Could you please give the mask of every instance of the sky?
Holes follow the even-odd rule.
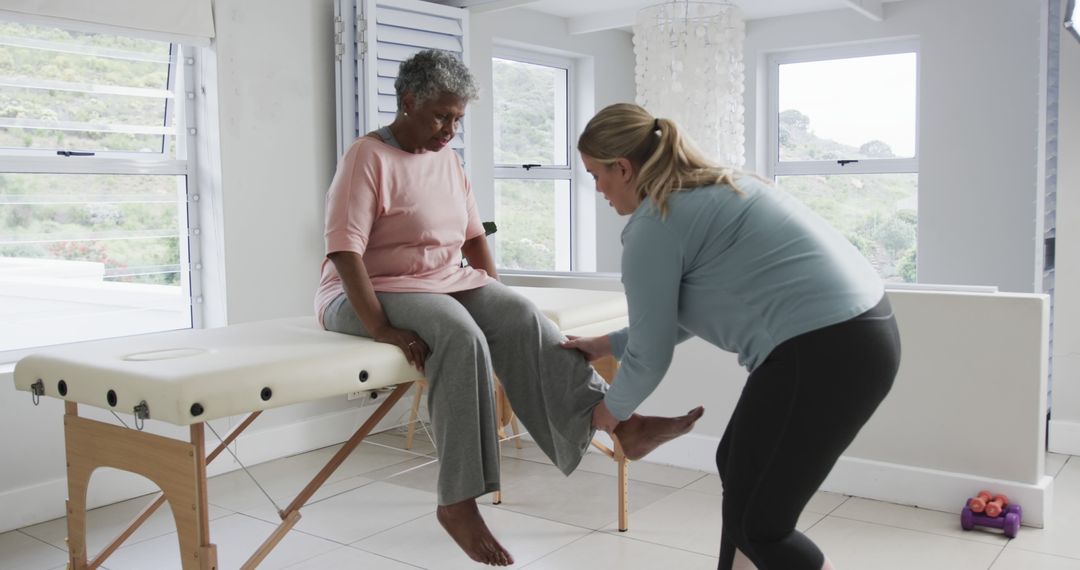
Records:
[[[794,109],[809,117],[811,131],[821,138],[830,139],[856,147],[874,139],[886,142],[897,157],[914,157],[916,117],[916,53],[888,55],[788,64],[779,67],[779,111]]]

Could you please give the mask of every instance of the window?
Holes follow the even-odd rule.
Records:
[[[568,271],[573,269],[572,223],[572,176],[570,142],[572,60],[547,55],[498,49],[492,62],[494,121],[494,211],[498,232],[493,236],[496,265],[501,269]]]
[[[192,310],[192,288],[198,298],[198,280],[192,280],[191,265],[199,259],[197,248],[189,246],[189,226],[198,235],[190,200],[198,200],[188,166],[195,164],[189,148],[196,132],[186,122],[187,99],[184,84],[190,85],[194,60],[185,58],[179,44],[98,33],[89,33],[0,21],[0,354],[0,362],[17,358],[29,348],[84,340],[192,327],[201,316]]]
[[[779,54],[770,58],[770,109],[769,172],[781,187],[791,193],[837,228],[866,256],[886,281],[916,282],[917,240],[918,137],[917,132],[917,49],[912,42]]]

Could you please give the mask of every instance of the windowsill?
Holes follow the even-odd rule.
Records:
[[[600,280],[611,279],[619,280],[621,275],[617,273],[587,272],[571,272],[551,271],[531,270],[507,269],[497,268],[500,275],[525,276],[534,277],[568,278],[591,279],[596,279]]]
[[[615,273],[592,273],[552,272],[509,270],[504,271],[500,270],[500,281],[506,285],[511,286],[570,288],[621,291],[622,287],[620,275]]]

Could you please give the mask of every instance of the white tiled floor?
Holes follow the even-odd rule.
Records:
[[[644,463],[631,465],[630,531],[617,532],[615,481],[612,465],[605,457],[589,455],[575,474],[565,479],[534,446],[518,450],[504,443],[504,502],[496,507],[484,498],[481,508],[487,522],[516,558],[516,567],[540,570],[677,568],[689,570],[715,568],[720,526],[720,481],[715,475]],[[1050,530],[1024,528],[1011,542],[995,532],[962,532],[956,515],[819,492],[799,519],[798,527],[826,551],[838,569],[881,570],[918,568],[922,570],[1080,570],[1080,458],[1050,454],[1046,472],[1056,477]],[[303,510],[303,518],[259,568],[322,570],[361,568],[379,570],[476,568],[442,531],[434,516],[437,463],[390,448],[363,444]],[[210,479],[212,541],[217,544],[220,569],[237,569],[275,527],[277,511],[243,472],[234,472]],[[49,570],[65,567],[65,521],[59,519],[0,535],[0,570]],[[180,568],[175,534],[167,510],[154,516],[105,563],[110,570]],[[337,448],[329,448],[256,466],[252,471],[279,506],[284,506]],[[131,519],[148,500],[143,498],[93,510],[88,520],[90,551],[96,552]],[[376,441],[395,447],[404,441],[397,432],[374,435]],[[431,446],[418,439],[416,451],[430,454]]]

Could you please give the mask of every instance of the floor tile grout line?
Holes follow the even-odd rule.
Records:
[[[1011,546],[1011,541],[1009,544],[1013,550],[1017,550],[1035,554],[1050,556],[1072,561],[1080,561],[1080,556],[1072,556],[1030,549],[1017,546]]]
[[[620,532],[616,530],[603,529],[595,531],[621,538],[623,538],[650,545],[663,547],[679,551],[703,556],[714,557],[718,556],[720,545],[720,539],[719,534],[716,538],[716,547],[717,555],[706,554],[701,552],[681,547],[649,540],[639,537],[633,536],[628,532]]]
[[[593,530],[545,554],[523,566],[520,568],[527,568],[551,556],[556,553],[569,547],[600,531]]]
[[[355,540],[346,545],[363,550],[365,550],[357,546],[353,546],[358,543],[402,526],[416,521],[422,518],[435,515],[436,512],[433,508],[433,510],[394,525],[382,529],[378,531]],[[365,552],[369,552],[366,549]]]
[[[288,533],[296,533],[336,544],[340,546],[351,547],[355,543],[372,537],[429,515],[434,513],[434,510],[389,527],[379,530],[371,534],[366,535],[351,542],[344,542],[294,527],[289,529]],[[268,521],[248,513],[238,511],[227,516],[239,515],[256,522],[273,525],[277,528],[281,521]],[[159,538],[172,534],[176,534],[175,530],[155,538]],[[378,553],[369,552],[373,555]]]
[[[825,514],[815,521],[804,530],[799,532],[805,534],[818,525],[823,521],[827,519],[831,515]]]
[[[502,510],[516,514],[529,517],[540,520],[564,525],[592,532],[596,532],[601,531],[612,523],[607,523],[599,528],[593,528],[579,524],[562,521],[530,513],[520,511],[504,506],[505,502],[497,505],[493,504],[488,504],[480,505]]]
[[[831,514],[826,517],[829,517],[868,524],[880,527],[913,532],[926,535],[949,539],[953,539],[971,543],[983,544],[989,546],[998,546],[1000,544],[968,538],[962,535],[959,536],[943,534],[900,526],[861,519],[841,515]],[[979,533],[984,531],[975,531]],[[1008,541],[1004,544],[1008,545]]]
[[[640,483],[654,485],[678,490],[682,490],[704,478],[714,474],[707,472],[700,472],[695,470],[660,464],[652,464],[657,466],[702,473],[702,476],[681,486],[654,482],[640,479],[636,479],[631,475],[630,479],[631,483],[635,482]],[[522,457],[517,457],[507,454],[502,457],[505,459],[513,459],[556,468],[548,459],[541,460]],[[578,468],[583,471],[597,475],[601,475],[609,477],[617,481],[617,475],[610,475],[609,474],[582,468]],[[575,473],[579,472],[575,469]]]
[[[1003,545],[994,558],[987,567],[987,570],[991,570],[997,562],[1001,557],[1005,550],[1009,546],[1009,542]]]
[[[1076,456],[1071,455],[1067,455],[1065,460],[1062,464],[1057,470],[1057,471],[1053,476],[1055,481],[1059,475],[1064,471],[1066,467]]]
[[[321,502],[325,500],[369,485],[376,482],[383,482],[405,473],[434,463],[436,461],[430,461],[422,465],[413,467],[404,471],[392,474],[381,479],[369,479],[366,475],[394,467],[403,463],[421,459],[417,457],[410,457],[393,463],[364,472],[337,479],[328,479],[324,485],[332,485],[356,478],[364,478],[369,480],[366,483],[314,501],[310,501],[303,506],[307,506]],[[210,500],[209,504],[227,511],[238,512],[242,510],[236,510],[225,507]],[[294,496],[280,498],[286,502],[291,501]],[[260,504],[260,506],[242,509],[243,510],[251,510],[251,508],[258,508],[268,506],[264,504]]]
[[[708,477],[713,474],[707,472],[702,472],[701,476],[694,480],[689,482],[681,487],[679,489],[687,489],[692,485]]]
[[[431,511],[410,519],[367,535],[346,543],[324,536],[316,534],[293,527],[286,534],[295,532],[299,534],[333,543],[340,546],[351,548],[362,551],[366,553],[378,556],[413,566],[413,564],[367,550],[355,545],[360,542],[430,515],[435,511]],[[268,521],[243,513],[235,513],[259,522],[273,524]]]
[[[851,499],[852,499],[852,496],[846,495],[841,495],[845,498],[827,513],[823,513],[827,516],[832,514]]]
[[[59,517],[59,518],[16,529],[11,532],[17,532],[35,540],[50,546],[65,553],[68,552],[67,548],[58,546],[46,540],[29,533],[25,529],[48,524],[65,519],[67,517]],[[133,534],[122,543],[119,548],[124,548],[159,538],[176,532],[175,527],[174,529],[144,537],[137,540],[132,540]],[[215,507],[225,512],[221,515],[210,519],[211,523],[216,520],[221,519],[233,514],[239,514],[235,511],[214,505]],[[88,511],[88,514],[100,509],[104,509],[124,502],[136,500],[142,498],[142,496],[97,507]],[[123,527],[114,527],[111,529],[118,533],[127,529],[127,525]],[[130,516],[129,521],[123,524],[130,525]],[[96,556],[99,552],[91,555]],[[110,540],[115,539],[114,535]],[[65,532],[65,542],[66,540],[66,530]]]
[[[16,529],[14,531],[35,541],[50,547],[66,554],[68,553],[67,549],[60,548],[53,544],[34,536],[22,531],[22,529]]]
[[[1056,480],[1058,476],[1062,472],[1064,468],[1068,463],[1071,456],[1066,456],[1065,460],[1061,464],[1057,469],[1052,473],[1048,471],[1044,474]],[[1047,457],[1051,452],[1047,451]]]
[[[422,566],[388,556],[378,553],[363,549],[352,544],[349,544],[344,547],[354,550],[389,560],[422,570],[429,570]]]

